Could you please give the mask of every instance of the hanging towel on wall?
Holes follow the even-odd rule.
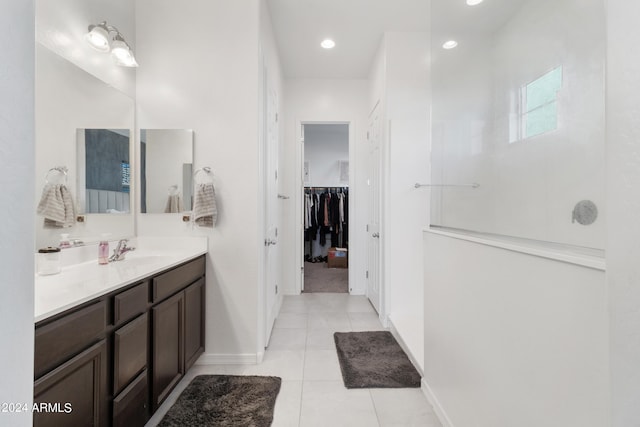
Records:
[[[193,210],[194,220],[196,224],[202,227],[214,227],[217,219],[217,206],[215,198],[215,191],[212,183],[205,183],[196,185]]]
[[[65,185],[61,184],[49,185],[44,187],[41,199],[37,208],[37,213],[44,217],[44,226],[47,228],[64,228],[74,226],[76,217],[75,206],[71,194]]]
[[[182,199],[178,193],[174,195],[169,195],[167,201],[165,208],[165,213],[179,213],[184,210],[183,205]]]

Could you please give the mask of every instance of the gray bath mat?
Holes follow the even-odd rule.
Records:
[[[174,405],[170,409],[160,423],[160,427],[189,427],[222,426],[235,427],[239,426],[264,427],[270,426],[272,422],[276,398],[281,386],[281,379],[276,377],[216,375],[202,375],[196,377],[181,394]]]
[[[409,359],[390,332],[386,331],[374,331],[370,332],[361,332],[333,333],[344,383],[346,388],[413,388],[420,387],[421,377]]]

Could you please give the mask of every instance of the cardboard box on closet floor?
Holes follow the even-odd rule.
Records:
[[[342,248],[330,247],[328,251],[328,268],[348,268],[348,249]]]

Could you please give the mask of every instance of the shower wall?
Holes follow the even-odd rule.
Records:
[[[520,0],[498,1],[472,8],[462,5],[458,11],[447,0],[434,0],[432,4],[433,35],[432,50],[433,123],[432,184],[454,185],[478,183],[480,187],[435,187],[431,190],[432,208],[432,225],[600,249],[604,249],[604,111],[605,14],[602,0]],[[597,219],[588,225],[575,220],[585,210],[575,210],[576,204],[585,200],[591,201],[597,208]],[[458,48],[443,50],[442,43],[452,37],[459,42]]]

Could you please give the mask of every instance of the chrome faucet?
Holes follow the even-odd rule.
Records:
[[[120,261],[124,260],[127,252],[135,250],[135,248],[127,246],[128,239],[121,239],[118,243],[116,248],[114,249],[113,253],[109,259],[109,262]]]

